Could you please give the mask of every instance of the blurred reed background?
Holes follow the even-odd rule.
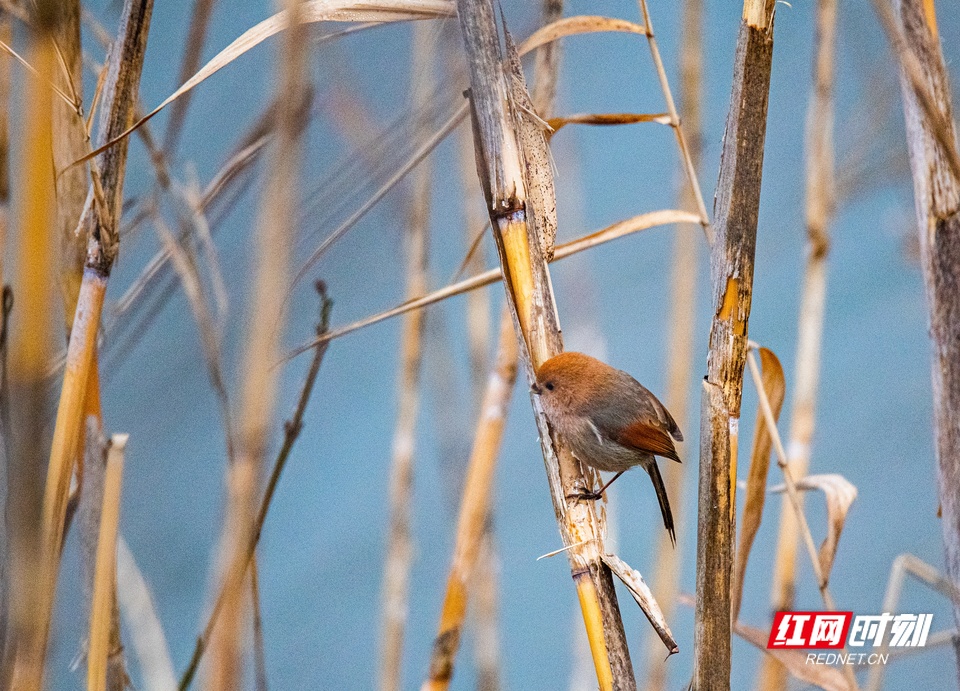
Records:
[[[0,417],[4,441],[2,559],[3,684],[12,688],[121,688],[127,675],[137,689],[196,687],[278,689],[443,688],[452,670],[452,688],[519,689],[597,688],[580,608],[589,586],[571,584],[568,554],[536,559],[561,547],[528,396],[526,362],[558,342],[525,327],[523,298],[506,305],[499,281],[346,333],[341,327],[498,267],[464,94],[476,65],[449,0],[358,3],[1,1],[0,16],[0,278],[4,285]],[[749,336],[759,346],[745,362],[739,450],[736,537],[727,551],[740,626],[732,640],[732,689],[847,688],[852,673],[781,664],[757,648],[775,608],[824,609],[824,593],[842,611],[881,613],[894,563],[929,580],[944,566],[935,461],[928,320],[896,56],[870,2],[777,2]],[[504,6],[505,23],[521,53],[532,107],[515,110],[516,121],[548,135],[551,156],[537,168],[556,187],[557,257],[539,295],[554,294],[566,349],[585,351],[630,372],[668,404],[684,431],[683,466],[666,477],[679,529],[676,551],[664,539],[649,484],[630,473],[584,521],[606,536],[606,547],[646,577],[680,650],[672,658],[624,587],[616,589],[638,688],[684,688],[694,673],[699,407],[715,302],[704,211],[712,222],[741,15],[740,3],[548,0]],[[883,679],[857,671],[864,688],[955,688],[949,583],[936,592],[908,578],[897,610],[935,613],[931,649],[890,661]],[[765,491],[783,482],[777,458],[789,459],[796,480],[814,474],[803,507],[815,545],[835,539],[813,568],[791,503]],[[946,64],[957,61],[960,12],[944,2],[937,18]],[[527,37],[559,18],[598,14],[622,20],[569,20],[532,50]],[[96,152],[173,95],[178,98],[109,149]],[[566,246],[604,228],[611,241]],[[526,339],[518,352],[511,313],[517,314]],[[778,436],[763,422],[778,412],[782,400]],[[609,564],[595,562],[601,592]],[[702,209],[689,173],[700,179]]]

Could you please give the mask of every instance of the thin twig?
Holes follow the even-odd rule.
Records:
[[[260,595],[259,572],[256,553],[250,562],[250,584],[251,596],[254,657],[254,679],[256,691],[268,691],[268,683],[266,666],[265,647]]]
[[[293,447],[303,427],[303,420],[328,343],[322,341],[315,346],[314,357],[308,370],[292,416],[284,425],[284,438],[273,465],[258,511],[251,540],[247,552],[247,564],[252,557],[259,542],[260,536],[279,481]],[[179,690],[183,691],[190,686],[218,619],[223,602],[223,591],[221,590],[210,613],[203,631],[198,637],[189,663],[179,683]],[[321,335],[327,331],[332,302],[327,296],[325,284],[318,282],[316,287],[321,299],[321,315],[317,328],[317,334]]]

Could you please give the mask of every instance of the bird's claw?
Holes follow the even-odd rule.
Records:
[[[575,500],[576,504],[582,501],[595,501],[601,499],[602,495],[600,492],[594,492],[581,491],[565,495],[567,500]]]

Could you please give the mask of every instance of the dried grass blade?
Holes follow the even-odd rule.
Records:
[[[0,48],[23,66],[31,76],[46,83],[49,88],[68,106],[76,112],[77,107],[76,103],[53,82],[48,78],[45,79],[37,69],[5,42],[0,39]]]
[[[735,565],[732,599],[732,615],[735,622],[738,618],[742,599],[744,581],[746,568],[753,542],[760,525],[765,501],[769,461],[772,448],[772,440],[762,410],[758,410],[748,476],[746,496],[744,504],[738,550]],[[764,389],[767,393],[775,420],[779,418],[786,391],[784,375],[782,366],[775,354],[767,348],[759,348]]]
[[[554,134],[560,129],[568,125],[576,124],[600,126],[617,125],[651,122],[667,125],[671,124],[670,115],[666,113],[637,114],[631,113],[611,113],[609,114],[577,114],[554,117],[547,120],[547,124],[552,128]]]
[[[627,588],[640,607],[671,655],[678,653],[679,648],[667,624],[660,607],[639,571],[635,570],[614,554],[602,554],[602,560],[621,581]]]
[[[826,665],[816,665],[806,664],[806,654],[801,652],[788,650],[767,650],[768,635],[759,629],[738,622],[734,628],[736,634],[763,652],[778,660],[789,672],[793,676],[801,681],[818,687],[827,691],[850,691],[850,685],[842,673],[834,667]]]
[[[143,691],[169,691],[176,688],[176,679],[173,665],[163,628],[156,611],[151,592],[129,548],[121,534],[117,541],[117,557],[116,572],[117,598],[132,649],[136,656],[140,670]]]
[[[368,22],[381,23],[445,17],[453,14],[453,4],[448,0],[336,0],[311,0],[304,3],[300,15],[300,23],[333,22]],[[151,119],[168,105],[192,89],[254,47],[285,29],[288,23],[286,11],[282,11],[259,23],[244,33],[207,63],[199,71],[159,105],[117,136],[75,163],[81,163],[98,154],[122,140]]]
[[[372,325],[414,309],[419,309],[457,295],[501,281],[502,277],[501,269],[492,269],[485,272],[433,292],[415,300],[405,302],[393,308],[331,331],[327,334],[318,337],[290,351],[283,359],[288,360],[312,349],[316,344],[336,339],[362,328]],[[557,246],[554,257],[554,262],[621,237],[657,226],[678,223],[699,223],[699,216],[689,212],[674,210],[662,210],[639,215],[617,223],[576,240]]]
[[[522,44],[520,48],[521,55],[560,38],[583,34],[611,32],[630,33],[641,35],[647,35],[646,28],[639,24],[625,20],[602,16],[581,15],[562,19],[547,25],[531,34]]]

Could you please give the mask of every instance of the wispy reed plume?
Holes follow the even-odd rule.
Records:
[[[55,2],[42,2],[35,6],[28,41],[27,59],[39,76],[26,81],[20,180],[16,193],[21,200],[16,224],[20,237],[15,288],[18,316],[12,328],[10,367],[10,397],[18,403],[11,407],[11,452],[7,468],[6,516],[10,556],[9,599],[0,605],[7,609],[7,633],[1,680],[5,687],[39,691],[43,686],[49,601],[42,517],[45,447],[43,422],[49,402],[43,372],[52,349],[56,262],[56,216],[54,180],[50,164],[52,156],[52,93],[48,85],[57,70],[52,39],[56,32],[57,10]]]

